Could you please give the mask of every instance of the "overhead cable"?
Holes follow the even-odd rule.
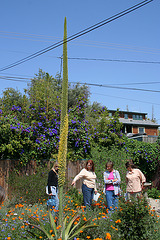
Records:
[[[69,81],[69,83],[76,84],[86,85],[99,87],[112,88],[126,90],[134,90],[139,91],[156,92],[160,92],[160,91],[156,90],[143,89],[135,88],[120,87],[117,85],[123,85],[144,84],[159,84],[160,82],[150,82],[146,83],[148,82],[138,83],[128,83],[118,84],[120,83],[114,84],[106,84],[108,85],[103,84],[89,83],[73,82]],[[17,77],[4,76],[0,76],[0,79],[5,80],[15,81],[19,81],[26,82],[31,81],[31,78]]]
[[[136,102],[134,101],[139,102],[150,104],[151,104],[154,105],[152,104],[156,105],[160,105],[160,103],[156,103],[145,101],[143,101],[135,99],[126,98],[113,95],[104,94],[98,93],[91,92],[93,93],[91,94],[96,94],[97,95],[110,97],[122,99],[132,101]]]
[[[80,57],[82,58],[78,57],[68,57],[69,60],[79,60],[94,61],[102,61],[106,62],[104,61],[111,62],[119,62],[134,63],[139,63],[154,64],[160,64],[160,62],[154,61],[149,61],[137,60],[133,60],[117,59],[106,59],[92,58],[88,58]],[[62,57],[57,57],[60,58]]]
[[[153,1],[154,0],[145,0],[140,3],[133,6],[117,14],[113,15],[113,16],[108,18],[81,31],[77,33],[72,35],[66,39],[60,41],[52,45],[37,52],[30,55],[29,56],[15,62],[7,66],[0,69],[0,71],[3,71],[14,67],[32,59],[41,55],[58,47],[62,45],[67,42],[69,42],[92,31],[105,25],[115,20],[140,8]]]
[[[131,90],[140,91],[153,92],[160,93],[160,91],[158,90],[152,90],[146,89],[132,88],[124,87],[114,86],[101,84],[97,84],[93,83],[94,84],[90,83],[83,83],[79,82],[79,84],[83,84],[86,85],[99,87],[112,88],[126,90]],[[69,82],[74,84],[76,82]]]

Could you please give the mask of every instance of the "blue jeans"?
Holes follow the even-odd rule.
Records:
[[[92,203],[93,196],[94,190],[93,188],[89,188],[84,184],[82,184],[82,192],[83,194],[84,206],[88,207],[86,206],[90,207]]]
[[[58,191],[56,191],[56,195],[52,195],[51,198],[55,198],[55,205],[56,205],[54,209],[57,210],[58,210],[59,204]]]
[[[109,210],[114,209],[116,208],[114,207],[118,207],[118,195],[116,195],[114,194],[114,190],[108,191],[107,189],[106,191],[106,197],[107,207]]]

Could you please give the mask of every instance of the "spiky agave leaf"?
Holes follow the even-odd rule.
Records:
[[[49,214],[49,218],[50,220],[51,228],[54,232],[55,237],[57,238],[57,230],[56,225],[54,221],[54,219],[50,211]]]
[[[33,216],[28,216],[31,220],[37,224],[39,225],[31,224],[33,223],[28,223],[28,225],[33,227],[36,228],[42,232],[47,236],[49,240],[52,240],[53,238],[50,233],[46,230],[43,224],[44,223],[42,223],[38,220],[37,219],[32,217]],[[35,236],[36,236],[35,232],[34,235]]]
[[[80,222],[76,225],[72,227],[73,224],[75,220],[79,217],[80,217],[80,215],[74,214],[74,215],[68,224],[69,225],[66,224],[67,220],[67,215],[65,218],[63,226],[62,234],[63,238],[62,239],[66,240],[66,238],[67,240],[70,234],[80,223]]]
[[[93,224],[87,225],[90,220],[93,217],[91,217],[86,221],[79,227],[80,223],[80,221],[75,225],[73,227],[73,223],[77,220],[76,219],[80,217],[80,215],[76,213],[75,213],[71,220],[69,221],[68,226],[66,222],[67,222],[67,218],[66,216],[63,223],[62,232],[62,240],[66,240],[73,239],[73,237],[77,236],[80,232],[80,231],[84,231],[87,228],[97,227],[99,225],[91,225]]]
[[[88,228],[98,227],[100,225],[88,225],[86,226],[86,225],[81,227],[77,230],[76,231],[76,232],[72,235],[67,238],[67,240],[71,239],[78,235],[80,232],[81,231],[83,231]]]
[[[78,225],[74,226],[71,230],[67,239],[67,240],[71,239],[76,236],[81,232],[79,231],[83,231],[87,228],[98,227],[98,225],[91,225],[93,224],[87,225],[89,221],[90,221],[92,217],[89,218],[89,219],[82,224],[82,226],[80,226],[71,236],[71,234],[73,231]]]

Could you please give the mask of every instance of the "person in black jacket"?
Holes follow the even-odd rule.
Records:
[[[1,205],[4,200],[5,198],[5,192],[4,188],[0,186],[0,203]]]
[[[50,198],[55,198],[56,206],[55,205],[55,210],[58,210],[59,203],[58,192],[58,164],[56,161],[53,165],[53,166],[48,175],[48,184],[47,182],[48,190],[48,195],[52,197]]]

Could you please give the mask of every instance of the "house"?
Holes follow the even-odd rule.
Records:
[[[119,120],[123,125],[122,132],[128,136],[130,138],[134,138],[140,141],[151,142],[156,142],[158,138],[159,133],[159,129],[158,128],[160,125],[151,120],[147,119],[147,113],[143,113],[127,111],[119,111]],[[108,110],[109,114],[109,116],[113,116],[116,111],[114,110]]]

